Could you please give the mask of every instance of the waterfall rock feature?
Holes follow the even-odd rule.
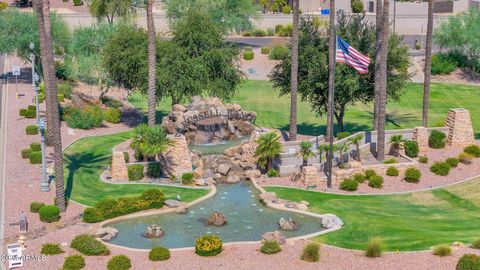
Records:
[[[211,225],[220,226],[224,225],[227,223],[227,219],[226,218],[224,214],[223,216],[223,213],[216,211],[210,216],[211,217],[207,220],[207,224]]]

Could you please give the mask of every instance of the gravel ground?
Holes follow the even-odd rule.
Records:
[[[254,55],[254,59],[248,61],[243,59],[243,52],[242,57],[240,64],[242,72],[246,75],[247,79],[252,80],[269,80],[268,76],[274,67],[279,61],[271,60],[269,59],[268,54],[261,54],[261,48],[253,48]]]

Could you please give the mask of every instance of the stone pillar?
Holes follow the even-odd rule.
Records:
[[[416,127],[413,131],[413,133],[412,140],[417,142],[419,147],[420,152],[422,152],[422,153],[428,150],[428,133],[427,128],[423,127]]]
[[[317,173],[317,169],[313,166],[303,166],[302,169],[302,179],[305,185],[308,186],[315,186],[317,185],[319,181],[319,177]]]
[[[445,126],[449,128],[449,131],[447,140],[447,144],[451,146],[463,147],[475,143],[474,135],[469,111],[463,108],[458,108],[454,109],[450,109],[447,117]]]
[[[111,173],[112,178],[115,180],[128,180],[128,172],[123,152],[118,151],[114,151],[112,156]]]
[[[177,177],[181,177],[184,173],[191,172],[193,170],[190,152],[188,148],[186,138],[182,135],[178,136],[170,135],[168,137],[172,140],[174,144],[172,146],[168,147],[164,154],[168,167],[167,171],[171,172]]]

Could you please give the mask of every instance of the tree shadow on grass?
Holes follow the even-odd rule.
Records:
[[[103,155],[83,152],[84,153],[78,154],[77,153],[68,155],[64,155],[64,161],[65,167],[68,171],[68,175],[64,178],[66,179],[65,194],[66,197],[71,198],[71,195],[73,187],[73,182],[75,174],[81,169],[83,173],[94,174],[98,169],[102,167],[101,162],[109,158]]]
[[[421,119],[419,118],[415,115],[411,113],[400,113],[396,111],[394,111],[394,112],[386,114],[386,123],[392,125],[396,127],[401,127],[403,123],[420,122]],[[373,120],[373,112],[369,112],[366,113],[368,113]]]
[[[298,134],[313,136],[325,135],[326,133],[326,125],[316,125],[304,123],[299,123],[297,127]],[[351,132],[352,133],[362,131],[370,130],[371,128],[367,125],[348,122],[346,123],[345,124],[345,131]],[[288,135],[289,125],[285,125],[280,128],[280,130],[287,131],[286,135],[287,133]],[[334,133],[338,133],[338,127],[335,123],[334,128]]]

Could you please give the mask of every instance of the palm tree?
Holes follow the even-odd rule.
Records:
[[[282,12],[282,7],[286,5],[286,1],[284,0],[273,0],[272,5],[271,3],[271,8],[273,12],[278,11],[278,12]]]
[[[378,110],[379,104],[380,82],[380,52],[381,46],[382,28],[383,24],[382,23],[383,11],[382,7],[383,5],[382,0],[376,0],[376,32],[375,55],[375,62],[374,73],[375,83],[374,104],[373,127],[374,131],[378,129]]]
[[[47,129],[50,134],[51,142],[54,148],[54,161],[56,204],[63,213],[66,209],[64,179],[63,154],[60,124],[59,108],[55,78],[54,58],[53,55],[49,4],[49,0],[37,0],[35,4],[37,11],[37,19],[39,22],[39,26],[40,46],[42,67],[45,84],[45,92],[47,107]],[[50,116],[51,126],[48,130],[48,124],[49,118]]]
[[[399,152],[401,144],[404,142],[403,135],[392,135],[390,138],[389,142],[392,146],[394,151],[393,153],[395,157],[397,157],[399,156]]]
[[[433,10],[434,0],[428,0],[428,16],[426,39],[426,53],[425,57],[424,78],[424,84],[423,103],[422,126],[427,127],[428,125],[429,95],[430,89],[431,70],[432,54],[432,44],[433,22]]]
[[[154,20],[152,11],[155,0],[147,0],[147,23],[148,45],[148,125],[153,126],[156,121],[156,38]]]
[[[349,139],[350,142],[355,145],[355,147],[357,155],[357,161],[361,161],[360,147],[360,143],[363,139],[364,137],[363,133],[362,133],[358,135],[350,138]]]
[[[255,155],[258,159],[258,163],[261,168],[266,168],[269,172],[273,167],[273,160],[280,155],[282,149],[282,145],[279,140],[281,136],[274,132],[268,132],[270,133],[265,133],[260,136],[256,141],[258,145],[255,151]]]
[[[168,138],[166,133],[160,125],[152,125],[154,126],[149,126],[146,130],[143,142],[140,146],[141,151],[145,154],[150,156],[157,157],[161,161],[161,154],[165,152],[169,146],[173,146],[173,141]]]
[[[387,90],[386,92],[387,84],[387,59],[388,55],[389,33],[389,0],[384,0],[383,6],[382,25],[381,45],[380,56],[380,84],[378,98],[378,108],[377,115],[378,119],[377,121],[378,125],[377,130],[377,158],[379,161],[383,161],[385,157],[385,128],[386,108]]]
[[[293,25],[291,43],[292,48],[291,49],[291,95],[290,118],[290,122],[289,133],[291,141],[295,141],[297,137],[297,100],[298,78],[298,59],[299,25],[299,0],[293,0]]]
[[[322,157],[324,154],[327,155],[329,150],[329,145],[327,144],[322,144],[317,147],[318,154],[317,154],[319,158],[319,163],[322,163]]]
[[[302,158],[303,160],[303,162],[302,166],[308,166],[308,159],[314,157],[315,157],[315,153],[312,150],[312,143],[308,141],[302,141],[299,146],[301,147],[297,153],[297,157]]]
[[[271,5],[271,1],[269,0],[260,0],[259,3],[263,8],[262,12],[264,13],[268,13],[267,12],[269,9]]]
[[[352,143],[348,142],[343,142],[345,143],[337,144],[336,145],[336,149],[339,153],[339,163],[342,164],[344,163],[344,154],[348,152],[350,144]]]
[[[146,135],[149,128],[147,124],[141,124],[134,128],[134,135],[131,143],[130,146],[135,152],[140,154],[140,156],[144,156],[144,154],[141,150],[146,141]]]

